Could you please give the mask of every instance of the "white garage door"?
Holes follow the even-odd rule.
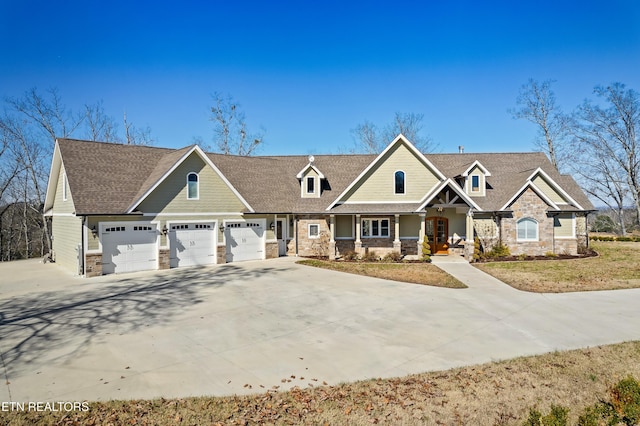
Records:
[[[227,223],[225,228],[226,252],[227,262],[238,261],[264,259],[264,226],[259,222],[235,222],[233,223]]]
[[[128,272],[157,269],[157,258],[158,254],[157,239],[158,235],[155,224],[122,223],[102,225],[102,270],[104,274]]]
[[[215,240],[215,227],[213,222],[209,223],[189,223],[171,224],[169,228],[170,264],[171,268],[187,266],[211,264],[215,263],[216,256],[215,249],[216,245]]]

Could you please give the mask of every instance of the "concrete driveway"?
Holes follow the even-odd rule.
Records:
[[[70,277],[54,265],[28,261],[0,264],[0,348],[6,384],[0,388],[0,401],[61,401],[190,396],[261,392],[274,387],[308,386],[378,377],[390,377],[539,353],[640,339],[640,289],[568,294],[534,294],[517,291],[463,263],[441,264],[468,283],[469,289],[443,289],[362,277],[296,265],[292,257],[272,260],[84,279]]]

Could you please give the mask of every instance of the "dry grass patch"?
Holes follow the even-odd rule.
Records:
[[[542,355],[393,379],[377,379],[334,386],[325,386],[244,396],[97,402],[89,403],[90,411],[81,413],[0,412],[0,423],[18,426],[37,424],[45,425],[150,424],[157,425],[194,424],[231,425],[266,424],[350,424],[354,425],[387,424],[420,425],[424,424],[457,425],[461,424],[498,425],[521,424],[528,417],[529,409],[534,407],[546,413],[552,404],[570,407],[570,424],[574,424],[584,408],[607,396],[610,387],[629,375],[640,377],[640,341],[620,344]]]
[[[580,259],[509,262],[492,262],[475,265],[480,269],[508,284],[520,290],[536,292],[564,292],[640,288],[640,243],[634,242],[592,242],[591,247],[598,252],[599,256]]]
[[[296,262],[299,264],[333,270],[337,271],[397,281],[449,288],[466,288],[467,286],[452,276],[433,265],[428,263],[390,263],[376,262],[374,263],[358,262],[329,261],[313,259],[306,259]]]

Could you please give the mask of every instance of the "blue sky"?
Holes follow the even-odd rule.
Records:
[[[34,86],[43,91],[56,86],[66,105],[77,111],[85,104],[103,100],[107,112],[119,119],[123,112],[139,127],[150,126],[158,147],[182,147],[199,137],[210,144],[213,133],[209,115],[212,92],[228,93],[241,103],[250,128],[266,128],[265,144],[259,154],[308,154],[335,153],[349,149],[353,143],[350,130],[365,119],[384,126],[396,112],[423,113],[426,133],[438,144],[438,152],[455,152],[460,144],[469,152],[531,151],[535,128],[529,122],[513,120],[506,110],[514,106],[519,87],[530,78],[558,80],[553,87],[560,105],[568,111],[592,95],[593,86],[618,81],[640,91],[640,2],[633,0],[583,1],[352,1],[286,1],[56,1],[0,0],[0,95],[18,96]]]

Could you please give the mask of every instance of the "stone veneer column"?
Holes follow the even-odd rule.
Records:
[[[394,230],[395,234],[394,240],[393,243],[393,250],[396,252],[401,253],[400,229],[400,225],[399,220],[400,215],[399,214],[395,214]]]
[[[354,251],[359,254],[362,254],[362,242],[360,237],[361,233],[361,215],[357,214],[355,217],[355,237],[356,237],[354,245]]]

